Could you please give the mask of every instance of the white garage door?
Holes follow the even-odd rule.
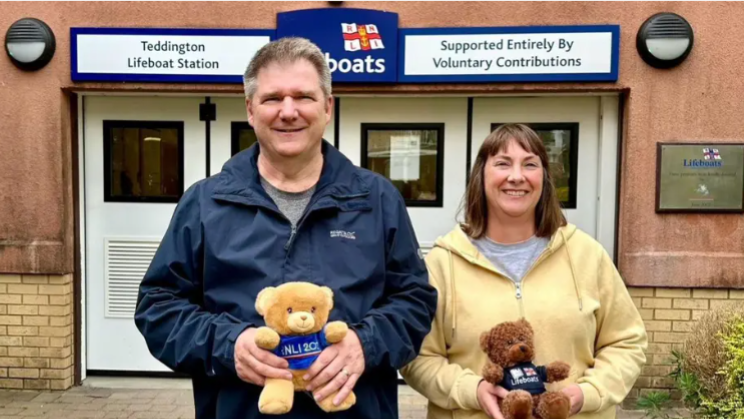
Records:
[[[203,98],[112,97],[88,96],[85,100],[84,128],[86,265],[86,300],[87,370],[166,371],[165,367],[151,356],[133,321],[138,286],[167,227],[177,201],[183,191],[205,175],[204,123],[199,120],[199,105]]]
[[[216,174],[231,156],[254,143],[255,135],[247,122],[243,97],[211,97],[216,109],[216,119],[208,124],[199,120],[199,105],[206,100],[202,97],[119,97],[85,96],[83,129],[85,264],[86,304],[85,345],[87,369],[110,371],[168,371],[149,353],[132,320],[137,287],[168,224],[180,193],[208,173]],[[466,170],[488,133],[500,123],[519,122],[531,124],[548,145],[567,219],[598,239],[612,255],[615,235],[615,188],[617,153],[618,104],[616,97],[583,97],[473,98],[470,114],[467,97],[341,97],[338,120],[330,122],[324,136],[331,143],[338,139],[339,149],[356,164],[387,176],[404,196],[418,238],[425,252],[456,224],[461,201],[466,188]]]
[[[170,371],[150,354],[143,338],[134,325],[133,318],[139,284],[169,223],[179,197],[193,183],[205,177],[209,160],[209,174],[217,173],[232,155],[253,143],[256,137],[246,121],[245,103],[243,97],[226,97],[210,98],[216,107],[216,120],[209,122],[209,140],[207,144],[207,124],[199,118],[200,104],[206,102],[204,97],[118,97],[86,96],[84,104],[83,157],[84,167],[86,292],[86,369],[96,371]],[[333,142],[333,123],[326,136]]]

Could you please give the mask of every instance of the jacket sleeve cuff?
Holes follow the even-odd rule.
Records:
[[[365,369],[371,369],[376,367],[378,362],[376,361],[377,354],[374,337],[370,331],[361,323],[357,324],[350,324],[349,329],[355,332],[360,342],[364,356],[365,362]]]
[[[601,398],[598,390],[594,386],[589,383],[580,383],[579,386],[583,393],[584,398],[584,402],[582,407],[579,413],[591,412],[595,412],[600,409],[601,403]]]
[[[221,361],[221,364],[229,370],[232,374],[237,374],[234,357],[235,344],[239,336],[249,327],[256,327],[252,324],[248,323],[239,323],[231,327],[231,329],[227,335],[227,340]],[[219,375],[213,368],[210,375]]]
[[[473,374],[464,376],[457,382],[457,394],[463,408],[469,410],[482,410],[477,395],[477,390],[479,383],[484,379],[481,377]]]

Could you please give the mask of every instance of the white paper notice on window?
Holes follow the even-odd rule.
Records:
[[[409,181],[418,180],[420,175],[420,153],[421,139],[420,135],[408,135],[404,136],[390,136],[390,179],[396,181]]]

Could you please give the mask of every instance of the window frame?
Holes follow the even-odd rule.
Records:
[[[103,120],[103,136],[104,148],[103,152],[104,164],[104,202],[123,203],[178,203],[184,192],[184,121],[129,120]],[[177,144],[179,164],[178,175],[178,194],[174,197],[152,197],[144,196],[136,197],[112,196],[111,183],[112,178],[111,165],[112,167],[111,132],[115,128],[175,129],[177,133]]]
[[[232,121],[231,124],[231,157],[234,156],[241,151],[239,148],[239,142],[240,138],[239,135],[239,131],[245,129],[249,129],[255,132],[255,129],[246,121]]]
[[[425,200],[414,200],[404,199],[407,207],[439,208],[443,208],[444,150],[444,143],[445,123],[361,123],[361,156],[360,163],[363,168],[370,170],[368,167],[368,135],[369,131],[433,130],[437,132],[437,147],[436,178],[435,182],[436,188],[436,200],[431,201]]]
[[[570,141],[569,162],[570,167],[569,176],[569,190],[568,201],[564,202],[560,202],[561,208],[566,209],[577,209],[577,189],[578,167],[579,131],[580,123],[576,122],[518,122],[537,131],[566,130],[570,132],[569,141]],[[507,122],[491,122],[491,132]]]

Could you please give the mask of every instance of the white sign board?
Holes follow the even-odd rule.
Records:
[[[410,135],[408,136],[391,136],[390,141],[390,180],[396,180],[407,181],[418,180],[420,176],[421,137],[417,135]]]
[[[193,29],[171,30],[163,29],[73,28],[71,32],[73,41],[72,68],[73,81],[96,80],[100,81],[225,82],[240,82],[250,60],[257,51],[271,40],[271,31],[249,30],[205,30]]]
[[[488,28],[460,28],[458,33],[454,30],[438,34],[436,29],[418,29],[402,30],[403,46],[399,81],[451,82],[456,81],[564,81],[617,80],[617,56],[618,34],[609,27],[603,31],[595,30],[582,32],[582,27],[572,27],[573,31],[545,32],[529,32],[529,28],[520,28],[519,33],[487,33]]]

